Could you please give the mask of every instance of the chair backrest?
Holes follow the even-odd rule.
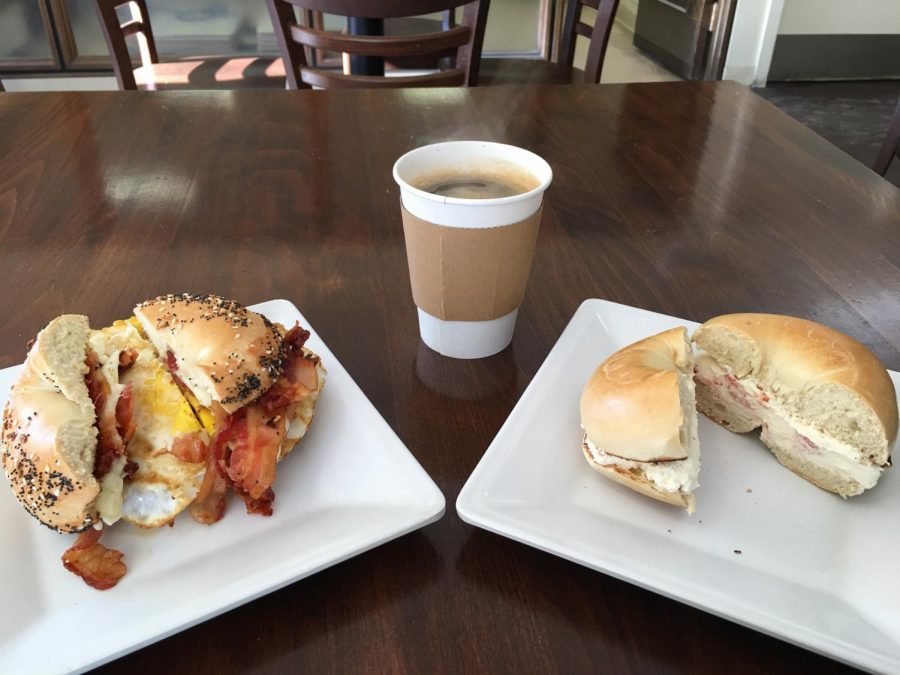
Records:
[[[572,68],[577,36],[581,35],[589,39],[590,43],[585,68],[585,82],[598,84],[613,23],[619,0],[568,0],[562,30],[559,54],[559,61],[562,66]],[[598,11],[593,27],[580,20],[584,6],[592,7]]]
[[[387,87],[476,85],[489,0],[266,0],[285,67],[289,88],[332,87]],[[378,19],[418,16],[464,7],[462,21],[454,26],[445,21],[444,29],[432,33],[396,36],[356,36],[334,33],[296,22],[294,7],[306,11]],[[456,49],[455,67],[426,75],[388,77],[356,75],[313,67],[308,62],[303,47],[341,52],[346,54],[386,58],[439,54]]]
[[[898,99],[893,118],[887,134],[872,169],[884,177],[892,161],[896,157],[900,157],[900,99]]]
[[[113,64],[120,90],[137,90],[131,59],[126,42],[128,36],[134,35],[138,42],[142,65],[159,62],[145,0],[95,0],[95,6]],[[130,7],[132,18],[121,24],[117,14],[117,8],[126,5]]]

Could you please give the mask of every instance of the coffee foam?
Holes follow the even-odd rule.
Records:
[[[456,164],[438,168],[421,174],[408,182],[412,187],[427,191],[425,187],[446,183],[478,181],[501,183],[509,186],[516,190],[516,194],[524,194],[540,186],[540,181],[532,174],[514,163],[503,160],[492,160],[488,161],[480,161],[476,164]]]

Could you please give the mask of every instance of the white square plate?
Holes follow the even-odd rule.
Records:
[[[439,519],[446,505],[443,495],[292,303],[277,299],[251,308],[288,327],[298,321],[312,333],[308,346],[321,356],[328,373],[311,430],[287,460],[279,464],[273,517],[247,516],[240,499],[230,498],[225,518],[211,528],[200,525],[183,515],[173,528],[145,531],[125,525],[112,528],[104,537],[104,543],[124,552],[129,572],[115,588],[102,592],[90,588],[63,567],[59,557],[75,538],[55,533],[28,516],[5,485],[0,490],[0,522],[4,541],[0,551],[0,579],[5,580],[0,621],[0,673],[32,673],[80,671],[98,665],[184,629]],[[4,401],[21,367],[0,370],[0,400]],[[102,632],[92,631],[91,626],[103,626]]]
[[[616,350],[643,337],[680,325],[692,331],[698,324],[601,300],[588,300],[581,305],[460,493],[456,509],[465,521],[847,663],[875,670],[900,672],[900,538],[896,524],[900,515],[900,469],[888,470],[874,490],[846,501],[820,490],[782,467],[755,434],[735,435],[700,416],[701,471],[695,515],[652,500],[596,474],[582,457],[579,403],[581,389],[597,365]],[[900,374],[891,373],[896,387],[900,388]]]

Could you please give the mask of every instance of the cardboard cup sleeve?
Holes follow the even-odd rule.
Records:
[[[524,220],[504,226],[483,228],[469,227],[454,227],[434,224],[412,215],[401,203],[402,216],[413,298],[416,306],[430,315],[444,321],[488,321],[508,314],[520,306],[524,298],[541,218],[541,208]]]

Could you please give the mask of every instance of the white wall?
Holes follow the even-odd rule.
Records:
[[[809,34],[900,34],[900,0],[785,0],[778,34],[804,35]]]
[[[734,80],[747,85],[761,86],[765,85],[775,41],[781,17],[783,5],[792,0],[738,0],[736,8],[732,32],[725,63],[723,78],[727,80]],[[895,3],[900,0],[890,0]]]
[[[615,19],[632,33],[634,32],[638,7],[638,0],[620,0]]]

